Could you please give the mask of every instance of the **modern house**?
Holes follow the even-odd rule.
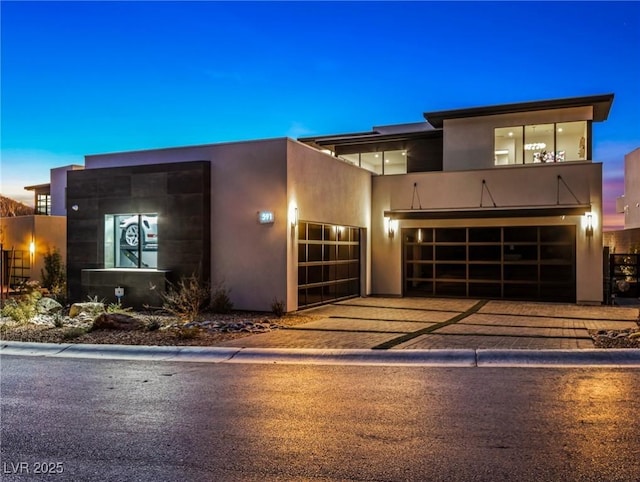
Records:
[[[115,287],[124,288],[124,304],[154,304],[166,281],[195,274],[230,288],[232,301],[238,309],[269,310],[274,300],[283,301],[288,311],[359,295],[458,297],[557,301],[597,304],[603,301],[602,165],[592,160],[592,123],[606,120],[614,97],[610,94],[424,113],[425,122],[377,127],[368,132],[292,139],[285,138],[85,156],[85,169],[66,172],[67,255],[70,299],[84,299],[88,294],[113,299]],[[61,192],[65,188],[52,179],[51,192]]]

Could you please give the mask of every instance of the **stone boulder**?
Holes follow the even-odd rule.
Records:
[[[74,318],[80,314],[80,313],[97,314],[105,310],[104,304],[100,302],[85,302],[81,303],[76,303],[72,304],[69,314],[69,318]]]
[[[144,323],[140,320],[132,316],[122,313],[104,313],[100,315],[93,321],[92,330],[103,329],[129,331],[141,329],[144,327]]]
[[[48,297],[43,297],[38,300],[36,307],[39,314],[53,314],[62,311],[63,307],[60,303],[53,299]]]

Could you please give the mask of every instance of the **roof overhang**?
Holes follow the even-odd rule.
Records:
[[[529,217],[547,217],[571,215],[583,215],[587,212],[591,211],[591,205],[587,204],[573,205],[528,206],[486,207],[451,209],[422,209],[390,210],[384,211],[384,217],[396,220],[446,219],[502,218]]]
[[[319,146],[342,146],[392,142],[431,138],[438,137],[442,137],[442,129],[416,132],[387,134],[370,133],[358,135],[333,136],[329,136],[318,138],[312,138],[298,139],[302,142],[312,142]]]
[[[50,183],[46,183],[42,184],[34,185],[24,187],[25,190],[34,191],[45,191],[50,190]]]
[[[426,112],[423,114],[426,120],[435,128],[442,128],[444,120],[477,117],[504,114],[568,108],[577,107],[585,107],[589,106],[593,107],[593,121],[603,121],[607,119],[613,100],[614,94],[607,94],[590,96],[517,103],[442,111],[432,112]]]

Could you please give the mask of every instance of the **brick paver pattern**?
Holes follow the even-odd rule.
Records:
[[[476,312],[463,317],[458,322],[441,327],[396,345],[392,349],[502,348],[513,349],[581,349],[594,347],[588,330],[636,328],[639,312],[638,307],[583,306],[564,304],[494,301],[489,301]],[[479,300],[460,299],[405,298],[356,298],[304,311],[319,319],[294,327],[241,338],[225,343],[224,346],[291,348],[370,348],[406,335],[430,328],[465,313],[476,304]]]

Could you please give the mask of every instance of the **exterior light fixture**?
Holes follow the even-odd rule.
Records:
[[[31,241],[29,245],[29,251],[32,257],[35,253],[35,242],[33,241]]]
[[[390,218],[389,217],[387,225],[387,229],[388,237],[391,239],[393,239],[398,228],[398,221]]]
[[[294,206],[290,210],[289,217],[291,226],[294,227],[298,226],[298,220],[299,222],[298,213],[298,208]]]
[[[594,232],[593,223],[593,215],[591,212],[587,212],[586,214],[585,212],[585,235],[588,237],[593,237]]]

